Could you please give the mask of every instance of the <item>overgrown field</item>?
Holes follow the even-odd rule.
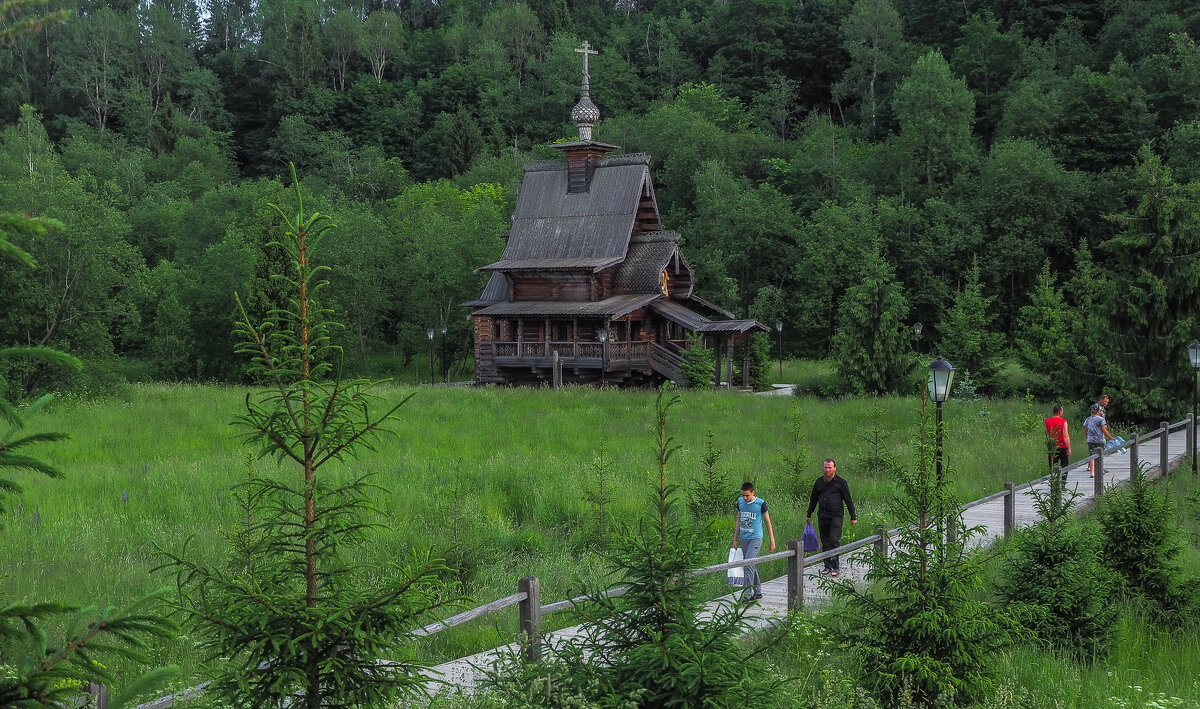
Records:
[[[337,475],[375,475],[380,526],[368,551],[378,561],[410,558],[415,550],[435,549],[458,567],[463,592],[480,603],[513,593],[519,577],[532,573],[543,580],[543,602],[562,599],[604,582],[595,552],[600,543],[598,509],[587,497],[599,484],[595,462],[603,444],[609,468],[605,527],[610,530],[645,505],[657,479],[652,448],[652,393],[589,389],[519,390],[441,387],[421,389],[400,411],[400,419],[374,452],[341,466]],[[155,546],[178,550],[189,540],[192,553],[219,563],[227,551],[222,534],[234,528],[242,513],[230,488],[246,476],[246,449],[229,425],[247,392],[239,387],[134,385],[119,398],[92,402],[63,402],[36,424],[43,429],[70,432],[74,440],[41,449],[67,474],[61,481],[28,477],[0,536],[0,564],[7,599],[53,599],[81,603],[123,603],[174,580],[150,571],[160,562]],[[808,490],[824,457],[836,457],[856,497],[861,523],[847,533],[865,535],[884,520],[882,502],[892,488],[886,476],[864,472],[865,459],[881,452],[906,457],[921,405],[917,398],[837,400],[687,391],[671,422],[678,450],[668,474],[685,489],[699,478],[707,432],[722,451],[717,467],[728,476],[730,506],[742,479],[753,479],[769,505],[780,545],[801,534]],[[962,500],[998,491],[1005,480],[1024,481],[1041,475],[1040,434],[1027,432],[1043,413],[1024,402],[948,402],[946,443]],[[420,651],[442,659],[512,640],[516,614],[504,612],[433,639]],[[189,678],[204,675],[186,639],[163,651],[161,661],[181,662]],[[380,388],[381,406],[414,392],[410,387]],[[800,449],[807,463],[797,479],[784,463]],[[722,539],[733,530],[732,516],[716,519],[714,535]],[[255,463],[256,474],[275,474],[270,460]],[[866,442],[878,431],[882,445],[872,452]],[[723,561],[724,550],[717,548],[712,562]],[[799,447],[788,427],[800,431]]]

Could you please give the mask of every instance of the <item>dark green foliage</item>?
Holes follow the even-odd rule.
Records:
[[[907,302],[889,264],[877,251],[864,267],[857,284],[847,290],[840,303],[837,332],[833,340],[833,356],[843,388],[857,394],[898,392],[906,388],[913,365]]]
[[[943,703],[965,705],[985,699],[996,685],[988,666],[995,653],[1011,645],[1022,632],[1008,611],[978,599],[982,581],[981,558],[966,546],[978,529],[963,529],[961,513],[949,489],[953,471],[944,468],[939,479],[935,469],[934,428],[931,415],[923,412],[919,439],[914,443],[914,467],[896,466],[892,472],[901,492],[892,501],[892,511],[902,527],[890,541],[888,559],[875,563],[868,573],[869,586],[861,589],[846,581],[833,584],[834,595],[846,604],[833,614],[831,627],[862,669],[860,682],[888,705],[907,695],[920,704]],[[947,539],[947,525],[951,525],[955,532]]]
[[[1027,628],[1044,644],[1055,651],[1088,659],[1101,659],[1112,649],[1120,605],[1114,603],[1115,578],[1101,561],[1103,543],[1096,527],[1076,520],[1072,513],[1077,492],[1065,488],[1056,462],[1051,472],[1049,491],[1034,490],[1035,504],[1042,521],[1020,529],[1003,559],[996,590],[1001,599],[1019,609]]]
[[[306,213],[297,184],[295,217],[283,215],[286,237],[273,244],[287,255],[288,271],[271,275],[286,286],[287,308],[272,309],[264,322],[255,325],[242,307],[237,331],[244,339],[237,352],[251,357],[250,373],[267,387],[246,397],[246,412],[235,420],[246,442],[256,446],[259,457],[274,457],[282,469],[274,475],[250,476],[241,490],[248,517],[234,554],[251,564],[213,567],[191,559],[187,549],[165,553],[164,568],[175,573],[179,595],[178,604],[205,651],[230,663],[208,689],[238,707],[274,706],[300,696],[304,707],[367,706],[403,695],[421,694],[427,681],[417,664],[393,656],[407,632],[448,599],[437,574],[447,571],[439,561],[414,553],[413,559],[376,568],[351,561],[350,551],[370,539],[373,486],[365,476],[332,473],[324,469],[326,462],[352,459],[357,449],[370,446],[401,405],[377,414],[367,380],[342,381],[330,363],[340,354],[330,341],[331,312],[319,306],[314,296],[328,285],[314,257],[333,225],[325,214]],[[382,666],[377,660],[395,658],[396,662]]]
[[[1076,350],[1074,333],[1079,324],[1076,311],[1068,306],[1061,289],[1056,284],[1047,259],[1040,273],[1029,303],[1021,307],[1014,332],[1015,353],[1026,368],[1043,376],[1052,390],[1069,391],[1069,371],[1080,366],[1079,358],[1086,360],[1086,355]]]
[[[150,640],[173,637],[175,625],[147,608],[161,600],[165,589],[141,599],[126,607],[80,607],[51,602],[0,606],[0,640],[16,657],[16,674],[0,674],[0,706],[27,709],[54,709],[73,699],[89,683],[115,685],[122,681],[114,671],[100,662],[119,660],[140,665],[149,664]],[[112,696],[109,706],[115,709],[129,705],[133,699],[165,683],[179,671],[176,666],[165,666],[149,671],[133,680],[118,694]],[[52,643],[41,625],[66,622],[67,632],[58,643]]]
[[[702,470],[699,478],[690,483],[687,494],[687,508],[695,519],[702,521],[729,514],[733,508],[731,503],[735,498],[734,488],[731,487],[728,473],[716,465],[723,451],[715,446],[713,433],[711,429],[706,434],[704,451],[701,455]]]
[[[704,620],[705,596],[700,579],[688,572],[709,562],[713,551],[702,528],[681,519],[674,511],[677,495],[675,486],[667,482],[667,463],[676,448],[667,433],[668,410],[680,401],[664,387],[656,402],[657,465],[660,473],[659,487],[647,506],[652,510],[620,533],[604,556],[616,575],[615,585],[629,586],[629,591],[614,598],[597,593],[575,609],[583,623],[579,639],[568,646],[552,649],[546,662],[525,665],[513,657],[496,669],[487,682],[491,694],[518,699],[518,706],[598,706],[717,707],[753,706],[770,700],[777,685],[752,646],[742,644],[740,637],[746,626],[744,606],[724,604]]]
[[[1130,414],[1160,420],[1179,411],[1174,405],[1190,389],[1193,373],[1187,363],[1185,346],[1196,339],[1200,310],[1200,264],[1187,256],[1200,250],[1200,183],[1178,183],[1159,156],[1146,146],[1137,155],[1135,185],[1138,202],[1135,208],[1109,218],[1119,231],[1100,245],[1100,250],[1114,260],[1095,287],[1097,308],[1107,335],[1097,338],[1093,359],[1105,385]]]
[[[938,326],[937,354],[948,361],[957,369],[969,371],[974,385],[985,392],[990,392],[997,385],[997,371],[1002,339],[992,326],[993,316],[989,309],[994,298],[985,296],[980,281],[980,270],[977,260],[966,273],[966,280],[954,298],[953,305],[942,322]]]
[[[680,368],[680,373],[685,387],[692,388],[707,388],[712,386],[715,362],[712,350],[705,348],[701,336],[689,336],[688,345],[683,354],[683,362]]]
[[[1177,511],[1165,490],[1157,490],[1146,478],[1142,465],[1131,474],[1128,484],[1107,494],[1097,512],[1103,535],[1103,560],[1121,580],[1126,591],[1146,599],[1161,613],[1173,618],[1195,608],[1197,598],[1194,581],[1184,579],[1180,556],[1184,549],[1184,538],[1177,519]]]

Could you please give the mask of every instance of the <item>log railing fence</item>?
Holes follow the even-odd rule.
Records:
[[[429,636],[514,605],[518,606],[518,624],[522,651],[528,659],[541,657],[543,643],[542,620],[546,614],[568,609],[594,598],[586,595],[542,605],[539,578],[527,575],[519,580],[517,593],[471,609],[415,630],[412,634],[419,637]],[[790,539],[785,550],[747,560],[718,564],[693,570],[695,576],[708,575],[743,566],[753,566],[783,560],[787,560],[787,607],[789,611],[801,609],[804,603],[804,568],[832,557],[850,553],[873,545],[875,558],[886,558],[892,537],[901,529],[877,527],[874,534],[825,552],[806,555],[800,540]],[[1143,440],[1159,436],[1160,464],[1165,476],[1168,457],[1167,438],[1171,432],[1186,426],[1188,450],[1194,450],[1196,433],[1190,413],[1185,419],[1173,424],[1162,422],[1160,428],[1144,434],[1135,434],[1131,440],[1109,451],[1108,458],[1128,448],[1130,474],[1138,467],[1138,448]],[[960,512],[1000,499],[1004,500],[1003,537],[1008,540],[1015,528],[1015,503],[1017,494],[1048,480],[1051,475],[1046,475],[1020,485],[1005,481],[1003,490],[961,505]],[[1095,494],[1098,499],[1103,493],[1105,452],[1074,462],[1064,470],[1076,470],[1095,460]],[[190,696],[203,689],[206,684],[142,705],[134,709],[165,709],[173,705],[175,699]],[[107,689],[99,685],[90,685],[89,692],[97,709],[106,709]],[[631,586],[621,586],[602,592],[601,597],[616,597],[627,593]],[[955,531],[947,528],[947,535]]]

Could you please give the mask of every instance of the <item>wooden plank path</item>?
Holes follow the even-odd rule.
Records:
[[[440,688],[472,693],[478,682],[499,656],[517,651],[517,645],[512,644],[438,665],[428,672]],[[971,539],[972,546],[987,546],[1004,534],[1005,496],[996,494],[995,499],[969,506],[962,514],[965,527],[983,527],[985,532]],[[787,614],[787,576],[762,583],[763,600],[749,609],[747,615],[753,627],[765,627]],[[1034,492],[1049,493],[1049,483],[1044,480],[1016,491],[1013,496],[1015,527],[1034,525],[1039,519],[1035,503]],[[1086,509],[1095,506],[1095,485],[1085,462],[1068,465],[1066,489],[1078,491],[1077,508]],[[1105,456],[1103,484],[1106,490],[1129,481],[1133,459],[1128,446],[1124,452]],[[841,556],[839,579],[864,583],[873,548],[869,546]],[[804,568],[803,590],[805,607],[812,608],[829,601],[829,586],[818,581],[821,562]],[[1146,467],[1151,477],[1161,475],[1164,470],[1160,435],[1138,441],[1136,461]],[[1186,455],[1188,445],[1186,424],[1173,425],[1167,440],[1166,459],[1168,471]],[[581,634],[580,625],[545,634],[544,642],[552,647],[570,642]],[[722,604],[736,602],[734,593],[709,602],[709,614]]]

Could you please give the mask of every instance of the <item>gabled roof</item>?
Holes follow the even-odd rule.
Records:
[[[660,291],[660,275],[678,252],[679,235],[672,232],[654,232],[637,235],[631,240],[625,260],[615,272],[613,282],[614,290],[627,293],[651,293]]]
[[[562,163],[536,163],[528,165],[513,219],[513,226],[501,261],[485,266],[480,270],[534,270],[547,267],[540,263],[573,261],[579,264],[578,268],[593,269],[620,262],[625,257],[643,186],[649,178],[649,158],[645,156],[626,156],[600,162],[595,169],[587,192],[567,193],[567,165]]]
[[[500,302],[476,312],[477,316],[532,317],[579,316],[604,317],[621,317],[662,297],[661,294],[634,294],[632,295],[617,295],[601,301],[522,301]]]

